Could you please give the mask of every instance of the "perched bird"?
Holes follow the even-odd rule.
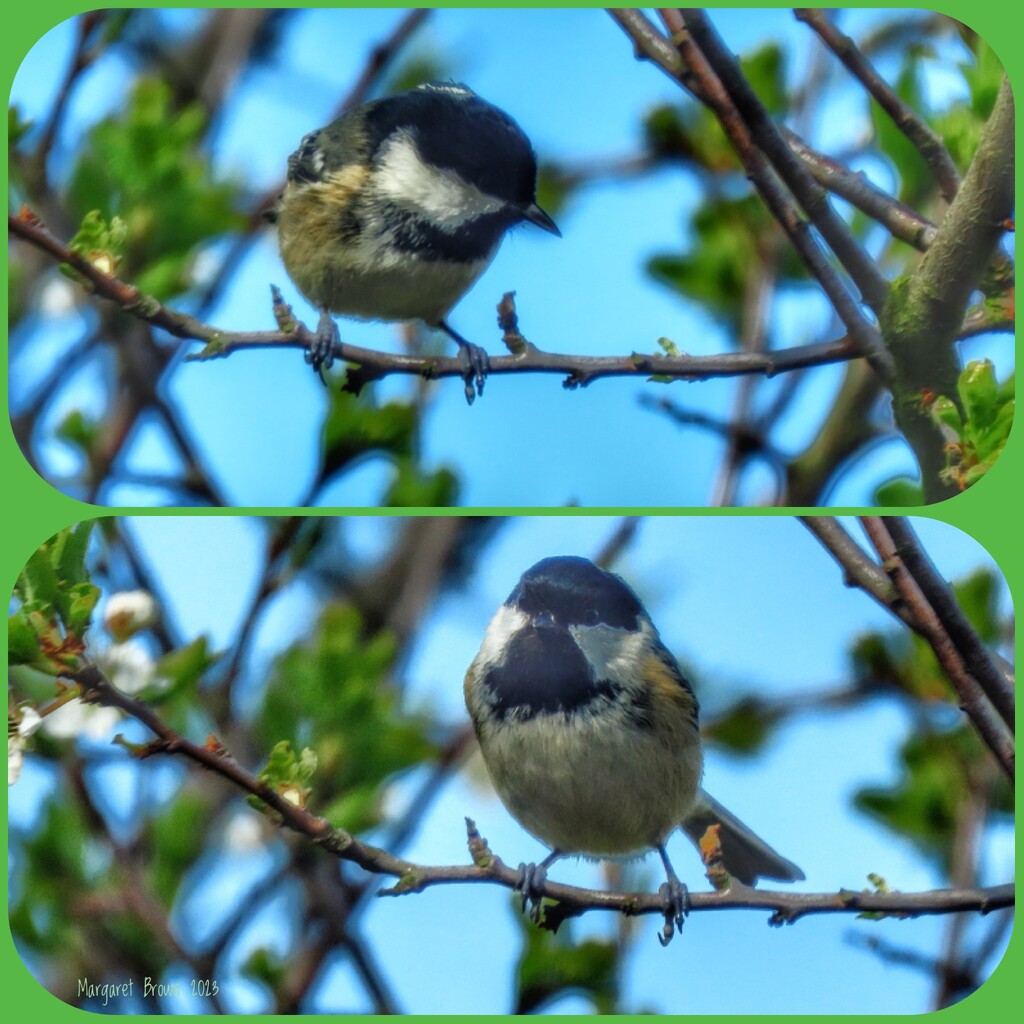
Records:
[[[525,900],[535,900],[550,865],[565,855],[620,858],[658,850],[668,879],[661,889],[666,927],[659,937],[664,945],[681,925],[688,907],[687,893],[671,866],[664,844],[678,826],[697,844],[710,824],[719,823],[722,859],[729,875],[750,886],[760,877],[789,881],[803,879],[802,871],[767,845],[701,788],[703,762],[696,697],[635,593],[622,579],[577,556],[548,557],[527,570],[489,625],[481,647],[465,677],[464,694],[487,767],[501,800],[522,826],[552,850],[540,865],[521,865],[519,887]]]
[[[446,321],[450,311],[491,262],[506,231],[525,220],[559,236],[558,227],[536,202],[537,161],[528,138],[512,118],[459,83],[427,83],[401,94],[365,103],[305,137],[289,159],[286,187],[269,217],[277,223],[281,256],[288,273],[303,295],[321,311],[315,342],[306,358],[319,371],[331,364],[339,333],[331,312],[363,319],[393,321],[420,320],[447,333],[458,345],[464,362],[467,400],[481,392],[488,367],[486,352],[457,334]]]

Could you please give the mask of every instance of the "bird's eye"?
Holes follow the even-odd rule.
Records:
[[[600,611],[595,607],[592,607],[585,609],[582,619],[584,625],[591,626],[597,625],[600,621]]]

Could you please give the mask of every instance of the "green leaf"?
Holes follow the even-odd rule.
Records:
[[[264,767],[259,774],[260,779],[278,790],[293,788],[303,790],[316,771],[317,763],[317,755],[311,748],[304,748],[297,754],[286,739],[275,744]]]
[[[960,607],[983,642],[994,644],[1002,638],[1004,632],[1000,617],[1000,601],[1003,590],[1003,586],[998,574],[985,569],[979,569],[953,584],[953,592]]]
[[[581,942],[572,942],[566,930],[557,935],[524,923],[524,946],[516,971],[516,1003],[513,1012],[517,1014],[533,1013],[566,994],[583,994],[591,1000],[597,1013],[615,1013],[618,1008],[619,992],[618,951],[614,942],[589,938]]]
[[[740,63],[741,69],[748,82],[770,114],[776,117],[782,117],[788,112],[789,102],[785,82],[785,53],[777,43],[770,43],[761,47],[749,55],[741,58]]]
[[[543,161],[539,166],[537,178],[536,200],[541,207],[555,218],[563,210],[581,183],[580,176],[564,172],[559,165]]]
[[[998,391],[993,363],[989,359],[971,361],[963,370],[958,381],[958,390],[964,407],[967,420],[976,429],[990,425],[998,407]]]
[[[151,695],[165,700],[170,697],[193,692],[203,675],[220,657],[220,653],[211,651],[208,638],[202,636],[186,645],[167,653],[159,659],[155,667],[155,676],[171,685]],[[147,695],[143,692],[140,696],[146,699]]]
[[[289,648],[275,663],[256,731],[267,747],[285,739],[293,748],[308,747],[317,752],[317,804],[370,826],[379,822],[380,802],[371,798],[393,776],[436,756],[436,745],[429,737],[431,722],[425,715],[413,713],[401,707],[398,694],[389,681],[397,651],[392,637],[386,633],[366,634],[362,616],[350,605],[339,603],[326,606],[310,638]]]
[[[959,410],[954,402],[944,396],[938,396],[932,403],[930,409],[930,415],[936,423],[947,427],[959,437],[963,434],[963,423]]]
[[[71,587],[88,582],[90,577],[86,565],[86,556],[94,522],[90,521],[83,521],[57,535],[54,544],[54,560],[57,573],[64,585]]]
[[[234,206],[240,190],[236,184],[214,181],[209,155],[204,151],[206,116],[199,103],[175,108],[170,86],[155,78],[138,79],[130,97],[118,112],[93,126],[78,152],[68,189],[68,202],[83,220],[82,247],[124,259],[120,274],[163,302],[190,285],[192,260],[199,246],[222,233],[243,226],[244,219]]]
[[[351,789],[336,799],[321,813],[332,826],[354,834],[366,831],[380,822],[380,797],[376,786],[362,786]]]
[[[444,467],[433,473],[423,473],[413,458],[396,459],[395,476],[384,497],[382,504],[389,507],[410,507],[429,508],[448,507],[457,503],[458,489],[457,479],[452,471]]]
[[[993,464],[1001,454],[1008,439],[1015,415],[1015,403],[1012,398],[1001,403],[990,425],[984,429],[972,431],[975,452],[980,464],[987,468]]]
[[[948,733],[929,731],[911,736],[901,750],[902,769],[899,779],[888,787],[868,787],[859,791],[855,799],[856,806],[881,822],[892,831],[909,839],[926,855],[937,860],[948,872],[959,822],[965,807],[977,803],[981,792],[996,812],[1009,815],[1013,813],[1013,794],[1005,778],[992,764],[990,755],[971,726],[963,726]]]
[[[850,655],[853,676],[859,686],[866,690],[889,689],[908,694],[921,701],[936,703],[955,703],[956,696],[947,677],[940,667],[929,645],[916,635],[896,632],[870,632],[857,637],[851,648]]]
[[[10,105],[8,112],[8,146],[9,150],[15,147],[17,143],[33,126],[33,122],[28,120],[23,120],[20,110],[17,105]]]
[[[1004,72],[1003,68],[993,50],[976,35],[972,41],[975,58],[975,64],[964,63],[960,67],[970,94],[968,103],[958,101],[936,117],[934,123],[955,163],[962,171],[966,171],[977,149],[985,124],[990,116],[996,100]]]
[[[705,738],[738,754],[752,755],[758,752],[770,736],[777,721],[777,716],[773,715],[763,701],[756,697],[750,696],[736,701],[726,712],[715,717],[711,724],[704,729]]]
[[[412,455],[412,440],[417,432],[418,416],[412,405],[397,403],[389,403],[381,407],[375,406],[370,399],[336,390],[332,392],[330,409],[324,426],[321,477],[325,479],[348,468],[359,458],[376,451],[397,455]]]
[[[693,217],[691,228],[693,241],[688,252],[659,254],[649,259],[646,270],[653,278],[685,296],[711,308],[714,314],[727,322],[734,332],[738,332],[751,278],[767,260],[777,269],[781,280],[786,284],[806,281],[806,272],[788,247],[779,247],[778,229],[759,198],[748,193],[738,200],[728,197],[708,197]]]
[[[254,950],[241,966],[241,972],[242,976],[265,984],[276,989],[283,982],[287,975],[287,965],[276,951],[260,946]]]
[[[983,121],[988,119],[994,107],[1005,71],[994,50],[976,33],[972,41],[975,58],[975,65],[965,64],[961,65],[961,70],[970,90],[971,108]]]
[[[96,448],[96,444],[101,432],[101,424],[80,410],[71,410],[55,429],[56,436],[84,453],[87,457],[92,455]]]
[[[91,623],[92,614],[101,595],[99,588],[90,583],[84,582],[76,584],[70,588],[64,614],[64,621],[69,632],[76,636],[83,636]]]
[[[18,862],[20,867],[18,883],[12,890],[9,918],[12,933],[18,941],[34,951],[52,956],[79,956],[81,948],[81,914],[75,909],[79,899],[89,891],[91,880],[87,862],[91,856],[96,861],[97,844],[90,840],[80,803],[68,792],[56,794],[41,805],[40,821],[36,830],[28,835],[20,837]]]
[[[919,484],[906,478],[897,478],[880,485],[876,490],[874,504],[883,507],[915,507],[925,504],[922,490]]]
[[[964,413],[963,419],[953,402],[944,396],[936,397],[930,408],[930,415],[935,422],[953,434],[955,440],[947,443],[947,466],[943,472],[945,477],[963,489],[980,479],[999,457],[1007,441],[1015,413],[1014,380],[1012,375],[1002,383],[997,382],[993,365],[988,359],[969,362],[960,375],[957,384],[958,396]]]
[[[913,207],[919,207],[927,197],[934,193],[934,179],[924,159],[916,147],[873,99],[868,99],[870,116],[875,129],[880,149],[891,161],[899,177],[898,199]],[[916,55],[908,54],[895,84],[895,89],[900,98],[912,109],[918,112],[923,111],[923,96],[921,91],[918,72],[920,61]]]
[[[31,604],[45,614],[52,610],[57,598],[59,584],[51,555],[50,541],[32,553],[16,584],[16,592],[25,604]]]
[[[164,907],[171,907],[186,873],[198,860],[207,838],[211,811],[208,801],[185,789],[163,810],[148,822],[150,854],[146,859],[146,869],[153,891]]]
[[[34,664],[40,659],[41,654],[37,632],[23,608],[19,608],[10,615],[8,621],[8,658],[10,664]]]

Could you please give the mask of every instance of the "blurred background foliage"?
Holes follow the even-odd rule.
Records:
[[[17,947],[33,974],[60,999],[94,1010],[110,1009],[78,986],[147,977],[168,989],[116,1002],[118,1012],[404,1010],[397,983],[410,978],[409,949],[422,948],[423,964],[469,930],[497,892],[481,886],[443,887],[443,900],[416,895],[385,903],[371,899],[382,881],[285,830],[225,779],[173,756],[138,757],[150,734],[116,710],[80,701],[77,688],[59,676],[89,660],[193,742],[222,743],[237,761],[316,814],[397,854],[415,857],[417,836],[460,829],[430,816],[446,787],[459,777],[484,786],[465,714],[452,715],[415,685],[415,653],[439,630],[441,651],[453,649],[441,609],[474,584],[514,521],[470,516],[380,520],[372,547],[356,543],[357,519],[288,517],[252,521],[263,550],[249,585],[241,571],[196,552],[177,556],[190,583],[171,602],[155,554],[138,540],[130,520],[106,518],[62,532],[32,556],[17,583],[10,620],[9,773],[12,778],[10,921]],[[711,751],[759,764],[801,722],[814,722],[837,757],[857,758],[870,744],[853,723],[869,705],[895,708],[903,737],[892,763],[866,761],[839,814],[870,816],[894,843],[911,842],[938,878],[961,888],[980,884],[986,839],[995,824],[1012,820],[1012,795],[1004,777],[958,710],[957,698],[923,641],[895,624],[848,632],[846,678],[814,690],[777,692],[757,678],[723,678],[714,650],[683,660],[704,705],[704,735]],[[637,962],[656,953],[650,921],[591,914],[552,935],[520,920],[508,950],[482,932],[464,940],[483,944],[493,971],[505,976],[506,1012],[526,1013],[569,1005],[602,1013],[684,1008],[667,981],[648,991],[634,977]],[[887,969],[925,963],[935,1006],[957,1001],[984,981],[1007,938],[1011,914],[941,919],[943,951],[903,947],[880,956]],[[1013,625],[1002,580],[989,564],[956,581],[958,602],[988,647],[1010,650]],[[182,631],[175,623],[204,598],[243,607],[225,642]],[[590,555],[628,572],[642,520],[600,521],[607,536]],[[433,970],[413,984],[416,1010],[446,1008],[463,981]],[[771,838],[792,855],[831,841],[817,826]],[[643,868],[608,864],[602,884],[627,889],[652,882]],[[715,916],[740,929],[739,915],[708,915],[692,920],[681,940],[689,959]],[[802,921],[791,931],[757,931],[762,947],[792,959],[784,937],[813,927]],[[462,668],[443,653],[445,693],[457,704]],[[655,612],[669,580],[636,581]],[[820,567],[836,600],[847,591],[823,550]],[[780,800],[814,789],[832,770],[821,765]],[[198,542],[199,523],[176,520],[183,552]],[[398,905],[409,946],[379,921]],[[732,520],[735,537],[758,536],[765,522]],[[792,658],[802,658],[800,631],[820,626],[793,622]],[[447,856],[466,863],[464,840],[453,834]],[[853,933],[864,943],[886,927],[868,922]],[[829,932],[850,928],[841,918],[825,917]],[[282,634],[282,607],[299,616]],[[501,904],[518,921],[518,903],[504,895]],[[344,984],[333,973],[339,961],[352,973]],[[578,532],[595,533],[587,519],[576,519]],[[865,969],[855,960],[835,974]]]

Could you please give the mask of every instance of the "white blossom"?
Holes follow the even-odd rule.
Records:
[[[234,852],[243,853],[258,849],[263,846],[263,824],[259,816],[250,811],[234,813],[223,828],[222,841],[225,848]]]
[[[121,718],[121,714],[117,709],[90,704],[85,704],[79,700],[73,700],[48,715],[43,722],[43,730],[54,738],[67,739],[82,736],[95,741],[107,740]]]
[[[76,290],[72,284],[67,278],[62,276],[50,278],[40,292],[39,304],[40,310],[47,315],[53,317],[63,317],[75,309],[77,302]]]
[[[20,709],[20,720],[18,724],[18,735],[24,738],[31,736],[41,725],[43,720],[36,709],[31,706],[26,706]]]
[[[11,787],[17,782],[20,776],[23,764],[23,752],[25,744],[25,740],[18,732],[8,734],[8,783]]]
[[[138,632],[151,626],[157,621],[158,615],[157,604],[151,594],[143,590],[117,592],[108,598],[104,614],[104,623],[107,630],[117,642],[125,641]]]
[[[23,766],[24,754],[27,744],[27,740],[42,724],[43,720],[34,707],[29,705],[18,709],[19,718],[16,727],[11,729],[12,723],[9,719],[8,750],[8,783],[11,787],[18,781]]]
[[[134,695],[151,686],[166,685],[167,681],[157,677],[155,661],[143,644],[135,640],[113,644],[97,657],[97,662],[115,688],[129,695]]]

